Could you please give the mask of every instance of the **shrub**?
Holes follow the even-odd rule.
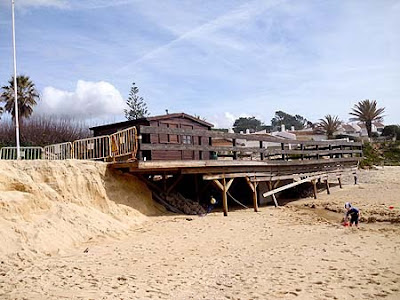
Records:
[[[53,144],[73,141],[79,139],[90,137],[90,132],[87,126],[81,121],[66,117],[44,116],[35,116],[20,123],[20,136],[21,146],[43,146]],[[0,146],[15,146],[15,127],[11,120],[2,120],[0,123]]]

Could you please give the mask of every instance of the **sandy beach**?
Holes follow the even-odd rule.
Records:
[[[0,299],[382,299],[400,299],[400,222],[400,168],[387,167],[377,170],[359,172],[359,185],[352,184],[352,178],[347,178],[343,190],[336,186],[331,186],[331,196],[321,191],[317,200],[310,198],[293,201],[282,207],[261,207],[257,214],[250,209],[238,209],[230,212],[228,217],[223,217],[221,212],[214,212],[204,217],[165,214],[157,205],[152,206],[149,199],[145,199],[146,207],[140,207],[140,197],[130,204],[110,204],[113,195],[103,196],[110,209],[100,208],[96,211],[91,205],[75,203],[79,208],[86,207],[82,214],[90,216],[90,227],[100,212],[110,217],[107,224],[99,224],[97,228],[87,230],[81,218],[74,224],[77,228],[69,230],[69,237],[64,237],[66,231],[58,233],[56,224],[48,232],[47,243],[55,243],[57,247],[44,247],[45,239],[36,242],[31,227],[38,224],[37,218],[55,207],[50,204],[48,208],[31,213],[30,221],[16,218],[21,215],[21,210],[11,210],[11,204],[0,210],[2,232],[9,235],[8,239],[2,239],[0,266]],[[363,221],[358,228],[342,227],[343,205],[348,200],[361,209]],[[14,227],[26,231],[27,241],[17,243],[12,234],[3,227],[11,225],[12,221]],[[0,177],[0,194],[5,200],[6,181]],[[93,169],[93,175],[100,167],[87,163],[86,168]],[[57,205],[71,205],[71,201],[63,199]],[[70,211],[64,216],[68,221],[73,219]],[[135,219],[126,226],[117,225],[126,223],[129,218]],[[9,171],[18,167],[8,165]],[[40,233],[43,229],[37,226],[36,231]],[[122,208],[126,218],[121,219]],[[66,238],[65,247],[61,246]],[[12,215],[16,220],[10,221]],[[106,230],[111,227],[109,235]]]

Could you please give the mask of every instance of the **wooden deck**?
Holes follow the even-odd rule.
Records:
[[[274,194],[308,181],[314,184],[314,197],[317,198],[316,187],[316,180],[324,180],[328,194],[329,192],[329,179],[338,179],[341,188],[341,175],[350,172],[355,174],[359,162],[362,158],[362,144],[340,140],[326,141],[307,141],[287,140],[265,135],[256,135],[229,133],[201,130],[177,129],[154,127],[140,127],[141,134],[155,134],[174,135],[174,138],[178,143],[142,143],[143,139],[147,141],[152,139],[139,137],[139,152],[138,159],[134,161],[115,162],[110,164],[110,168],[135,174],[161,193],[167,194],[174,190],[184,176],[196,176],[196,191],[199,185],[197,181],[200,176],[202,183],[211,182],[222,191],[224,215],[228,213],[227,197],[229,189],[235,178],[245,178],[253,195],[254,210],[258,212],[258,200],[260,196],[259,184],[263,182],[268,184],[268,191],[262,194],[266,197],[272,197],[276,205],[279,204]],[[146,153],[151,159],[151,151],[189,151],[198,152],[198,160],[149,160],[144,158],[143,154]],[[192,141],[199,137],[207,137],[208,141],[207,145],[179,143],[179,141]],[[220,138],[231,141],[231,146],[219,146],[213,145],[213,140]],[[154,183],[155,175],[163,178],[163,189]],[[166,183],[171,176],[175,179],[172,183]],[[244,141],[251,141],[246,148]],[[285,182],[284,186],[278,186],[283,181]]]

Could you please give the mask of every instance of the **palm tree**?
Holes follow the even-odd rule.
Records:
[[[17,85],[18,109],[19,117],[24,118],[29,118],[33,111],[33,106],[35,106],[40,99],[39,94],[36,89],[34,84],[28,76],[21,75],[17,77]],[[9,81],[9,86],[2,86],[2,92],[0,95],[0,102],[5,102],[4,109],[11,114],[13,119],[15,119],[15,108],[14,85],[14,76]]]
[[[328,139],[334,138],[333,137],[334,133],[338,130],[342,122],[339,120],[338,116],[332,116],[329,114],[324,117],[324,119],[320,119],[319,127],[325,131]]]
[[[365,125],[368,133],[368,137],[371,137],[372,127],[372,121],[381,121],[383,118],[383,113],[386,108],[377,108],[377,104],[376,100],[370,100],[366,99],[357,103],[349,114],[353,116],[350,120],[363,122]]]

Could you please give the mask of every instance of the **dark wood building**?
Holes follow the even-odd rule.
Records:
[[[145,126],[171,128],[192,129],[210,130],[213,125],[196,117],[183,113],[174,113],[170,114],[142,118],[140,119],[98,126],[90,128],[95,136],[109,135],[118,131],[134,126],[138,129],[138,134],[140,134],[140,126]],[[208,137],[202,137],[186,135],[158,134],[142,134],[142,143],[161,144],[172,144],[195,145],[208,145],[209,141]],[[199,151],[177,150],[170,150],[166,151],[162,150],[153,150],[151,151],[143,151],[143,157],[146,157],[146,160],[196,160],[200,159],[200,155]],[[210,157],[201,157],[201,159],[207,159]]]

